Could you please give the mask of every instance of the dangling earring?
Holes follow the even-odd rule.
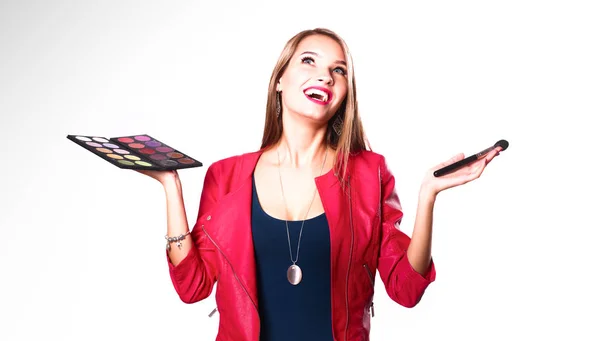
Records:
[[[276,93],[276,115],[278,118],[281,114],[281,104],[280,93],[278,90]]]
[[[343,122],[341,115],[337,115],[332,125],[332,127],[337,135],[339,136],[342,134]]]

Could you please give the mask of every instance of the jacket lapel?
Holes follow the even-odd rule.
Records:
[[[351,211],[351,193],[352,189],[349,184],[349,178],[347,175],[344,179],[345,184],[344,188],[333,171],[315,179],[317,186],[329,225],[330,235],[331,254],[330,258],[331,270],[331,285],[330,283],[332,313],[336,316],[347,316],[343,312],[348,310],[348,290],[350,267],[350,260],[352,256],[354,239]],[[332,321],[334,331],[346,330],[346,318],[334,318]],[[335,335],[335,339],[341,338],[341,335]]]
[[[256,270],[253,239],[251,225],[252,183],[252,174],[259,157],[263,151],[259,151],[241,156],[236,165],[236,170],[231,173],[234,179],[223,179],[227,181],[232,181],[231,191],[221,199],[212,214],[212,222],[206,232],[215,242],[232,268],[244,289],[248,294],[254,305],[258,309],[258,299],[256,277]]]

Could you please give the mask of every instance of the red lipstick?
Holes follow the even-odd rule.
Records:
[[[316,86],[312,86],[304,89],[304,93],[307,98],[313,102],[322,105],[326,105],[330,103],[332,99],[333,95],[331,91],[324,87]]]

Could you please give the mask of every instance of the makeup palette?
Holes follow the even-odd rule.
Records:
[[[120,168],[129,169],[164,170],[172,170],[197,167],[201,167],[202,163],[180,151],[175,149],[148,135],[147,134],[108,138],[95,136],[73,135],[67,135],[67,138],[86,149],[114,165]]]

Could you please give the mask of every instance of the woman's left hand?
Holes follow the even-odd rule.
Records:
[[[446,161],[441,163],[430,169],[428,171],[422,183],[421,189],[434,196],[440,192],[447,189],[468,183],[480,177],[488,163],[501,152],[502,148],[498,147],[487,153],[486,156],[479,160],[461,168],[453,172],[440,177],[434,177],[433,172],[437,170],[460,160],[464,159],[464,154],[460,153]]]

